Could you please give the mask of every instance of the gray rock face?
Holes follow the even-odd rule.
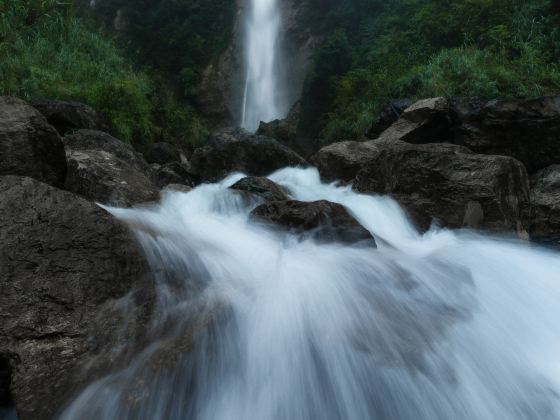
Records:
[[[60,137],[56,131],[38,111],[22,100],[10,97],[0,97],[0,175],[13,175],[28,176],[56,186],[63,186],[66,170],[66,161],[63,144]]]
[[[164,165],[168,163],[177,162],[184,162],[186,159],[178,148],[172,144],[164,142],[158,142],[149,145],[143,150],[146,161],[150,164],[157,164]]]
[[[399,99],[401,100],[392,101],[386,109],[382,111],[380,115],[375,119],[365,133],[366,138],[371,139],[376,139],[395,122],[396,122],[407,108],[413,105],[414,101],[410,99]]]
[[[311,158],[311,162],[319,171],[323,180],[328,181],[341,181],[345,183],[350,183],[365,164],[377,156],[377,149],[372,142],[366,142],[346,141],[344,142],[334,143],[323,148]]]
[[[475,152],[479,153],[512,156],[524,163],[530,173],[556,163],[560,163],[560,96],[525,100],[504,100],[482,101],[474,99],[458,99],[453,102],[451,108],[451,116],[453,123],[456,143],[465,145]]]
[[[90,200],[104,204],[121,207],[129,207],[137,204],[155,201],[159,200],[159,190],[146,175],[124,161],[107,152],[94,150],[73,150],[69,149],[67,154],[68,170],[65,184],[66,190],[82,195]]]
[[[109,127],[106,119],[102,116],[93,108],[85,104],[77,102],[49,100],[38,100],[31,103],[33,107],[40,111],[51,125],[63,136],[70,132],[81,129],[94,129],[104,131],[109,131]]]
[[[560,165],[553,165],[534,174],[531,178],[531,200],[533,207],[533,218],[531,228],[531,232],[532,236],[538,239],[543,238],[556,238],[560,239]]]
[[[377,144],[377,151],[358,173],[354,182],[354,189],[364,192],[392,195],[407,211],[420,228],[427,229],[435,218],[443,227],[460,228],[464,226],[502,231],[515,231],[522,236],[526,236],[526,227],[530,212],[529,189],[527,172],[520,162],[512,158],[504,156],[490,156],[473,154],[464,147],[446,144],[413,145],[397,141]]]
[[[363,242],[375,247],[375,241],[372,235],[349,214],[345,207],[339,204],[326,201],[302,202],[293,200],[291,201],[276,201],[263,204],[254,209],[251,215],[254,219],[274,224],[296,233],[304,233],[322,242],[329,242],[356,243]]]
[[[0,305],[2,320],[0,327],[0,363],[9,366],[11,394],[21,420],[35,420],[52,419],[82,386],[119,367],[125,352],[117,351],[128,343],[141,342],[153,310],[154,294],[153,282],[142,253],[134,238],[125,227],[96,205],[72,194],[28,178],[11,176],[0,177]]]
[[[159,188],[163,188],[170,184],[182,184],[191,187],[197,184],[198,178],[191,173],[189,165],[178,162],[173,162],[162,165],[156,164],[152,164],[152,180]]]
[[[265,176],[279,169],[290,166],[306,166],[306,162],[302,157],[272,138],[251,134],[244,130],[228,128],[214,133],[206,146],[195,150],[191,160],[191,172],[199,176],[204,181],[216,181],[235,171],[243,172],[253,176]]]
[[[400,118],[379,136],[379,141],[386,141],[399,140],[414,144],[423,143],[444,142],[452,139],[452,135],[449,118],[449,106],[446,99],[441,97],[421,100],[413,104],[409,107],[405,109]]]
[[[105,132],[97,130],[80,130],[70,135],[64,137],[64,143],[66,150],[77,151],[89,151],[87,150],[107,152],[136,169],[142,172],[146,175],[150,175],[150,167],[144,159],[142,155],[134,150],[130,145],[125,143]]]
[[[279,201],[290,200],[287,191],[282,187],[267,178],[259,177],[247,177],[242,179],[229,188],[234,190],[246,194],[259,197],[267,201]]]

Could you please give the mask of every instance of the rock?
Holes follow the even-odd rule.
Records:
[[[163,142],[158,142],[146,146],[144,150],[144,157],[149,164],[157,164],[164,165],[168,163],[177,162],[186,163],[187,159],[177,147],[169,143]]]
[[[354,189],[361,192],[392,195],[408,212],[421,229],[428,229],[434,218],[442,227],[455,228],[468,227],[489,229],[499,231],[517,231],[520,236],[526,235],[526,222],[529,218],[530,210],[528,177],[525,169],[519,161],[505,156],[490,156],[474,154],[464,147],[446,144],[413,145],[396,141],[391,143],[377,144],[377,151],[358,174],[354,182]]]
[[[254,176],[265,176],[279,169],[289,166],[305,166],[307,161],[290,149],[271,138],[259,135],[251,134],[242,129],[229,128],[218,131],[212,135],[207,145],[201,148],[196,149],[191,160],[191,169],[192,173],[199,176],[204,181],[216,181],[226,176],[230,173],[238,171]]]
[[[254,196],[258,196],[266,201],[279,201],[290,200],[287,191],[282,187],[267,178],[261,177],[246,177],[237,182],[233,185],[230,188],[236,191]]]
[[[329,182],[336,181],[341,181],[345,183],[350,183],[365,164],[377,156],[377,149],[372,142],[364,142],[346,141],[344,142],[334,143],[323,148],[311,158],[311,162],[319,171],[322,179]]]
[[[399,119],[379,136],[379,141],[388,141],[399,140],[414,144],[423,143],[443,142],[452,140],[453,135],[450,127],[449,114],[449,106],[446,99],[441,97],[421,100],[413,104],[403,112]]]
[[[555,238],[560,240],[560,165],[553,165],[538,172],[531,177],[531,200],[533,208],[533,217],[530,232],[532,237],[538,239],[551,239]]]
[[[369,139],[376,139],[395,122],[396,122],[407,108],[413,105],[414,101],[410,99],[401,99],[399,100],[392,101],[389,105],[372,123],[370,127],[366,130],[365,137]]]
[[[267,122],[261,122],[257,131],[257,134],[273,138],[294,151],[306,159],[310,157],[320,149],[321,145],[320,140],[306,138],[298,133],[298,127],[300,119],[300,114],[301,106],[298,101],[292,108],[288,116],[284,119]]]
[[[81,129],[94,129],[104,131],[110,131],[107,120],[91,107],[85,104],[77,102],[50,100],[38,100],[32,102],[31,105],[42,113],[49,123],[57,130],[59,134],[63,136],[73,131]]]
[[[71,135],[64,137],[64,143],[66,150],[77,151],[98,151],[107,152],[113,155],[117,158],[138,170],[149,176],[151,169],[141,154],[135,151],[130,145],[123,142],[107,133],[96,130],[79,130]]]
[[[455,99],[451,105],[451,116],[455,133],[455,142],[466,146],[478,153],[512,156],[524,163],[530,173],[554,164],[560,163],[560,96],[533,99],[522,99],[485,101],[474,99]]]
[[[288,229],[293,232],[300,233],[305,233],[322,242],[332,242],[355,243],[362,242],[375,245],[375,241],[371,233],[356,221],[342,205],[325,201],[308,202],[294,201],[276,201],[263,204],[254,209],[251,214],[254,219],[268,222]]]
[[[180,184],[192,187],[193,186],[199,183],[197,177],[192,174],[188,165],[177,162],[173,162],[162,165],[156,164],[152,164],[152,180],[159,188],[163,188],[170,184]]]
[[[144,173],[108,152],[95,150],[73,150],[69,149],[67,154],[68,166],[68,171],[65,184],[66,189],[96,202],[113,206],[124,207],[129,207],[137,204],[156,201],[159,199],[159,190]]]
[[[55,186],[63,186],[66,172],[66,161],[63,144],[60,137],[56,131],[38,111],[22,100],[10,97],[0,97],[0,175],[13,175],[28,176]]]
[[[149,325],[154,303],[154,284],[142,252],[134,237],[127,228],[98,206],[75,195],[26,177],[4,176],[0,178],[0,303],[0,365],[8,366],[11,374],[11,396],[20,420],[38,420],[55,418],[59,411],[80,388],[115,369],[123,368],[119,348],[142,340]]]
[[[176,192],[187,193],[193,190],[192,189],[192,188],[186,185],[178,184],[170,184],[165,187],[166,192],[167,191]]]

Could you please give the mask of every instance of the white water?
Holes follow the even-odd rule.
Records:
[[[279,0],[247,0],[248,8],[245,13],[245,68],[246,74],[242,108],[241,126],[250,131],[256,131],[261,121],[267,122],[285,116],[286,111],[279,94],[282,90],[280,84],[280,76],[278,55],[281,24],[279,5]]]
[[[170,193],[155,209],[111,210],[117,217],[133,224],[157,274],[161,314],[153,326],[151,346],[127,368],[89,386],[63,414],[62,419],[129,420],[308,420],[408,419],[413,420],[527,420],[560,418],[560,255],[519,243],[479,236],[468,232],[434,231],[422,237],[416,233],[395,203],[387,198],[359,195],[347,189],[321,184],[316,170],[285,169],[270,177],[287,188],[299,200],[326,199],[344,204],[379,240],[379,249],[319,244],[273,231],[249,221],[248,214],[252,206],[226,188],[241,176],[233,176],[218,184],[200,186],[188,194]],[[192,353],[182,344],[186,329],[201,313],[215,320],[197,333]],[[171,348],[176,349],[173,357],[162,356]]]

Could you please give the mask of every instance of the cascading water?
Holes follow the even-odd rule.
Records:
[[[266,122],[283,117],[286,111],[281,99],[280,64],[278,60],[281,23],[278,0],[249,0],[248,9],[245,13],[245,69],[246,73],[242,107],[241,127],[254,132],[258,127],[261,120]]]
[[[349,420],[376,419],[445,420],[560,419],[560,307],[560,257],[554,252],[466,231],[434,230],[423,236],[416,232],[397,205],[391,199],[356,194],[346,187],[322,184],[315,169],[284,169],[270,178],[288,189],[293,198],[305,201],[325,199],[343,204],[379,239],[379,249],[338,244],[320,244],[256,224],[249,219],[249,211],[255,206],[227,188],[242,176],[233,175],[221,183],[201,186],[189,193],[168,193],[159,206],[146,209],[109,209],[115,215],[134,227],[158,278],[160,314],[153,326],[151,345],[126,368],[88,386],[61,416],[67,420],[179,419],[214,420]]]

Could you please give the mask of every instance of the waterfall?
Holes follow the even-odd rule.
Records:
[[[63,420],[316,420],[433,420],[560,419],[560,306],[560,258],[557,253],[502,238],[485,236],[469,231],[433,230],[423,236],[415,230],[399,207],[392,199],[357,194],[349,188],[321,183],[316,169],[285,169],[269,176],[300,201],[326,200],[341,203],[378,238],[379,248],[318,243],[250,221],[249,214],[256,204],[227,189],[243,175],[232,175],[220,183],[202,185],[188,193],[167,193],[157,207],[134,209],[108,209],[135,230],[157,277],[160,309],[152,328],[152,344],[124,370],[114,372],[87,387],[62,414]]]
[[[244,49],[245,65],[245,83],[243,95],[241,126],[250,131],[254,131],[258,128],[260,121],[268,122],[275,119],[283,117],[287,111],[281,97],[280,65],[279,60],[279,43],[281,24],[281,19],[279,7],[279,0],[249,0],[249,5],[244,15],[245,35]]]

